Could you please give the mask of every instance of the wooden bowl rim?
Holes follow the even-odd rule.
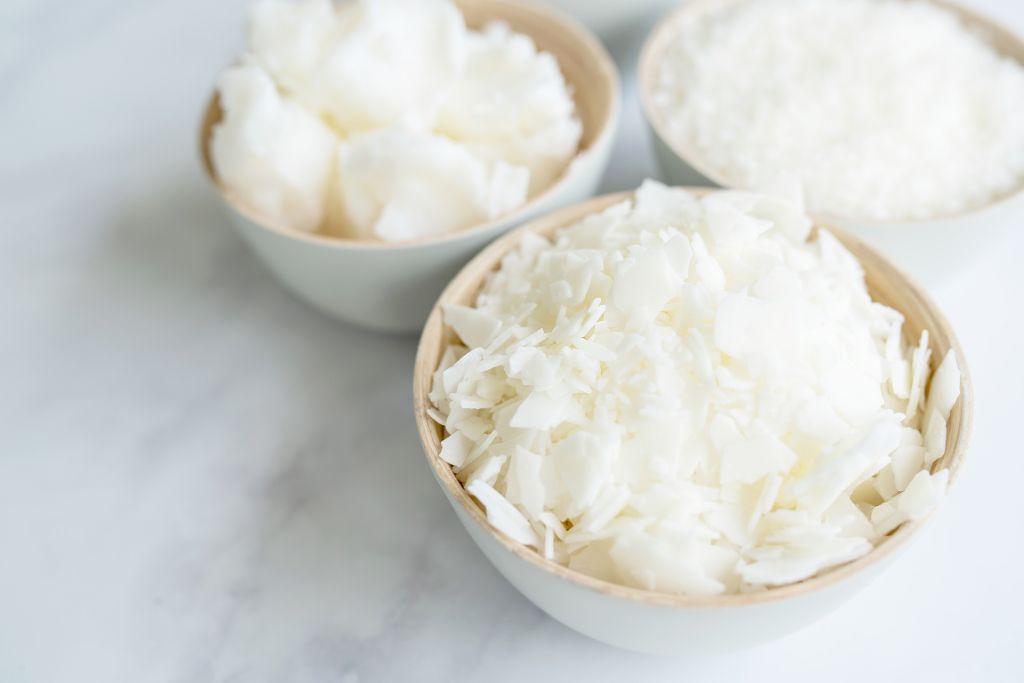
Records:
[[[292,239],[329,248],[379,249],[396,250],[444,244],[466,238],[506,223],[514,224],[538,205],[564,190],[571,180],[577,163],[588,158],[594,150],[603,147],[615,133],[620,113],[621,88],[617,69],[608,51],[597,37],[580,23],[565,14],[541,5],[517,0],[454,0],[461,9],[471,7],[494,13],[486,21],[504,21],[510,11],[530,18],[535,24],[554,28],[568,45],[586,61],[590,79],[586,83],[570,80],[560,64],[563,75],[575,93],[586,87],[604,89],[606,97],[595,101],[591,140],[587,146],[580,147],[559,176],[539,193],[514,210],[487,221],[435,236],[391,242],[362,238],[349,238],[299,231],[264,216],[244,203],[220,181],[214,168],[210,146],[214,127],[223,116],[216,87],[207,102],[198,131],[200,162],[207,177],[230,208],[257,226]],[[516,30],[535,39],[535,35],[529,30]],[[581,119],[585,132],[589,124]]]
[[[427,413],[432,377],[443,349],[445,333],[442,317],[442,306],[454,300],[468,286],[478,289],[486,275],[498,267],[502,257],[517,246],[525,234],[532,233],[548,236],[590,214],[632,197],[633,191],[599,196],[530,221],[495,241],[470,261],[447,286],[432,309],[419,341],[414,366],[413,396],[415,422],[429,467],[446,493],[480,527],[502,546],[535,568],[586,589],[612,597],[651,605],[693,609],[748,606],[776,602],[812,593],[837,584],[895,553],[927,522],[928,517],[905,523],[885,537],[867,554],[851,562],[831,568],[802,581],[749,594],[725,594],[711,597],[682,595],[630,587],[589,576],[552,561],[493,527],[480,505],[475,502],[457,479],[450,465],[441,460],[437,425]],[[961,393],[950,415],[951,434],[943,457],[938,460],[949,472],[949,484],[955,480],[965,456],[973,425],[973,386],[963,350],[951,326],[937,306],[920,286],[877,251],[853,235],[825,222],[815,220],[815,228],[826,228],[851,251],[868,255],[872,263],[901,287],[907,300],[916,300],[932,319],[933,324],[929,331],[932,342],[944,337],[956,355],[961,373]],[[683,187],[699,197],[717,191],[709,188]]]
[[[755,0],[690,0],[661,19],[648,34],[641,51],[637,67],[637,87],[643,113],[654,134],[676,157],[706,178],[722,188],[747,189],[730,181],[709,166],[691,146],[668,135],[668,126],[663,112],[654,102],[654,91],[658,68],[663,52],[671,41],[679,24],[728,6]],[[1016,61],[1024,67],[1024,40],[1009,28],[979,12],[964,7],[950,0],[920,0],[952,12],[966,27],[978,32],[984,40],[1000,54]],[[824,218],[831,222],[852,223],[869,226],[912,227],[939,221],[956,220],[975,215],[1010,202],[1024,194],[1024,178],[1014,188],[979,206],[920,219],[869,219],[818,212]],[[997,38],[999,45],[992,41],[993,36]]]

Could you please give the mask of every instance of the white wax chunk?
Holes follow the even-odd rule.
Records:
[[[255,66],[241,66],[228,69],[219,80],[220,101],[224,114],[223,120],[214,128],[211,151],[218,179],[236,195],[240,201],[279,225],[302,231],[316,231],[323,218],[325,195],[333,167],[337,137],[319,119],[291,101],[281,98],[272,81],[262,68]]]

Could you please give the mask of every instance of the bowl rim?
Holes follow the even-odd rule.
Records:
[[[603,580],[574,570],[545,558],[538,552],[516,541],[491,525],[480,505],[474,501],[456,477],[450,465],[441,460],[439,448],[432,448],[432,435],[436,440],[437,423],[428,415],[430,386],[437,360],[427,358],[428,350],[436,344],[442,346],[445,329],[442,318],[442,307],[470,282],[482,279],[500,265],[500,260],[528,233],[549,234],[592,213],[633,197],[635,191],[601,195],[532,220],[496,240],[465,265],[445,289],[431,310],[418,343],[414,366],[413,392],[414,416],[421,445],[432,473],[449,500],[497,543],[536,569],[582,588],[614,598],[651,605],[686,609],[735,608],[782,601],[822,590],[835,585],[894,554],[930,519],[931,515],[903,524],[882,539],[866,554],[852,561],[826,570],[802,581],[752,593],[693,596],[636,588]],[[950,417],[958,416],[956,438],[947,448],[941,459],[949,473],[949,485],[954,482],[965,457],[973,426],[974,395],[972,381],[963,349],[950,324],[936,304],[917,283],[882,254],[857,237],[827,222],[814,218],[814,227],[827,229],[848,247],[853,246],[891,274],[911,299],[916,299],[933,320],[934,328],[929,330],[934,335],[940,331],[947,338],[960,366],[961,391]],[[702,187],[681,187],[697,196],[725,190]]]
[[[636,69],[637,89],[644,117],[652,132],[678,159],[712,183],[723,188],[750,189],[729,181],[719,172],[711,168],[690,145],[667,134],[668,127],[663,111],[654,103],[654,92],[661,55],[673,37],[678,24],[697,16],[712,13],[719,9],[753,0],[690,0],[661,18],[650,31],[642,46]],[[982,13],[963,6],[951,0],[920,0],[953,13],[960,22],[981,38],[1001,55],[1014,60],[1024,67],[1024,38],[1006,26]],[[976,215],[1006,204],[1024,195],[1024,177],[1012,189],[979,206],[917,219],[874,219],[836,214],[825,211],[814,212],[831,222],[900,228],[936,222],[957,220]],[[999,49],[992,40],[994,36],[1013,49]]]
[[[218,90],[215,86],[203,110],[198,131],[199,157],[204,173],[228,207],[262,229],[302,242],[324,247],[340,249],[396,250],[420,248],[468,239],[508,224],[516,225],[539,206],[564,191],[578,173],[577,167],[611,144],[617,129],[621,111],[621,84],[617,67],[603,43],[584,25],[566,14],[531,1],[511,0],[454,0],[461,11],[466,4],[493,10],[495,15],[488,20],[500,21],[505,19],[504,11],[509,10],[528,15],[539,24],[552,27],[565,39],[580,47],[588,62],[587,83],[567,81],[571,91],[579,90],[583,85],[601,83],[608,92],[598,108],[600,113],[588,146],[579,148],[558,177],[542,190],[515,209],[486,221],[434,236],[390,242],[364,238],[350,238],[300,231],[264,216],[248,206],[220,181],[213,164],[211,146],[214,126],[220,121],[222,114]],[[534,36],[528,31],[520,31],[534,40]]]

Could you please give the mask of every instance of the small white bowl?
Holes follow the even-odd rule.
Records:
[[[893,258],[913,275],[927,282],[941,281],[947,274],[954,272],[1002,230],[1007,230],[1019,222],[1020,211],[1024,208],[1024,181],[1020,186],[983,207],[959,213],[917,221],[878,221],[851,216],[823,215],[830,221],[856,233]],[[679,26],[727,6],[753,0],[691,0],[658,23],[645,42],[638,65],[638,87],[657,162],[663,177],[669,184],[732,187],[739,186],[710,167],[697,151],[670,136],[663,112],[655,103],[654,96],[658,67]],[[967,26],[985,38],[999,53],[1024,64],[1024,41],[1008,29],[989,19],[946,0],[922,0],[952,12]]]
[[[200,130],[201,157],[207,173],[227,206],[232,222],[249,244],[286,287],[302,299],[330,315],[361,326],[388,332],[406,332],[420,329],[437,295],[463,264],[491,240],[528,219],[594,195],[607,166],[620,111],[620,85],[615,65],[600,41],[574,21],[550,9],[509,0],[457,0],[469,27],[479,27],[493,20],[504,21],[515,31],[529,35],[539,48],[553,54],[571,88],[583,129],[579,152],[563,174],[554,183],[515,211],[494,220],[437,237],[398,243],[341,238],[303,233],[265,219],[239,201],[217,178],[209,147],[212,131],[222,114],[216,94],[210,99]]]
[[[825,616],[878,576],[927,520],[908,523],[896,529],[864,557],[794,584],[750,594],[694,597],[648,591],[614,584],[577,572],[551,561],[492,527],[480,505],[468,495],[448,464],[439,457],[443,429],[427,415],[432,378],[445,349],[455,337],[442,323],[441,305],[456,303],[471,306],[486,276],[498,267],[503,256],[517,247],[527,232],[550,237],[557,230],[629,197],[626,193],[599,197],[533,221],[492,244],[471,261],[447,287],[430,315],[420,341],[414,371],[414,409],[419,433],[431,471],[471,537],[503,576],[534,604],[565,625],[595,639],[630,650],[662,654],[694,654],[741,649],[781,637]],[[949,469],[950,482],[954,481],[965,454],[972,424],[973,392],[963,353],[950,326],[926,294],[882,256],[855,237],[829,226],[829,230],[861,261],[872,297],[904,313],[908,338],[917,338],[923,328],[929,330],[933,358],[942,358],[948,349],[954,349],[962,372],[961,394],[950,415],[945,453],[932,469]]]

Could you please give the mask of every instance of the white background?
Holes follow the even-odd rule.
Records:
[[[214,75],[238,47],[245,0],[2,0],[0,17],[0,678],[3,683],[257,681],[355,681],[714,680],[857,681],[908,678],[924,681],[1023,681],[1024,459],[1021,452],[1024,213],[1016,229],[994,239],[973,262],[930,289],[960,333],[975,380],[978,417],[970,457],[948,503],[907,553],[869,590],[809,630],[755,650],[724,657],[650,658],[618,651],[576,635],[538,612],[496,573],[467,537],[427,471],[414,430],[409,390],[415,339],[374,335],[325,318],[285,294],[230,230],[198,168],[194,133]],[[628,80],[624,121],[605,189],[629,189],[653,171],[631,79],[640,32],[613,45]],[[970,2],[1024,33],[1024,4],[1019,0]]]

